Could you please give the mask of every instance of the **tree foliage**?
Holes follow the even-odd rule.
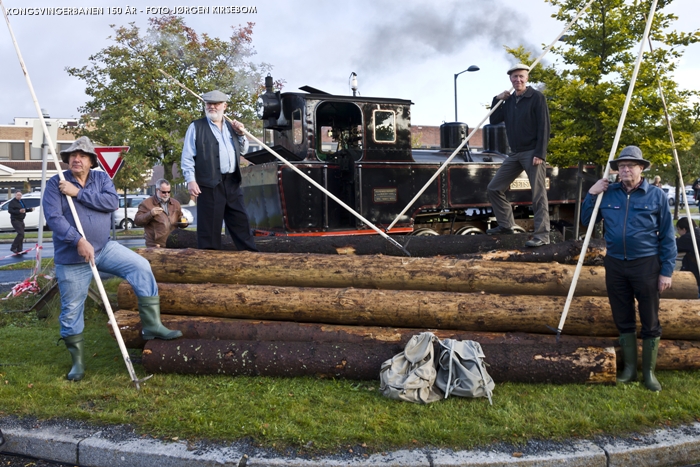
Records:
[[[165,16],[150,19],[149,28],[143,33],[133,22],[128,26],[112,27],[114,31],[113,44],[89,57],[90,64],[81,68],[67,68],[67,73],[84,81],[89,101],[78,110],[83,114],[78,132],[104,145],[127,145],[131,148],[125,159],[125,165],[115,181],[118,186],[128,186],[153,165],[163,164],[166,179],[173,181],[172,167],[180,158],[184,135],[190,122],[203,116],[203,107],[200,101],[162,74],[160,68],[198,94],[217,89],[231,95],[227,114],[253,128],[259,124],[254,118],[254,105],[262,86],[264,74],[271,69],[269,65],[252,63],[249,58],[255,53],[252,44],[253,23],[232,28],[232,34],[228,41],[197,33],[186,25],[182,17]]]
[[[531,72],[531,82],[542,83],[549,103],[553,136],[550,142],[548,162],[555,165],[571,165],[581,161],[605,164],[610,154],[638,54],[652,0],[637,2],[621,0],[594,0],[590,8],[567,33],[566,42],[553,48],[552,53],[558,57],[554,64],[544,67],[538,67]],[[700,41],[700,32],[678,32],[670,29],[677,17],[662,11],[674,0],[659,0],[650,35],[654,51],[645,42],[645,51],[620,139],[619,148],[629,145],[638,145],[648,159],[661,168],[672,161],[672,151],[658,85],[660,80],[672,120],[677,151],[687,157],[695,141],[694,133],[700,131],[698,107],[690,102],[697,90],[681,90],[673,79],[673,74],[686,46]],[[585,2],[578,0],[545,0],[560,9],[553,17],[568,24]],[[534,60],[523,47],[506,50],[520,61],[528,64]]]

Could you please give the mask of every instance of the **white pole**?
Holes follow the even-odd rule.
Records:
[[[407,256],[411,256],[409,252],[400,244],[378,228],[365,218],[324,188],[309,176],[305,174],[296,167],[249,132],[244,129],[244,134],[259,144],[274,156],[302,177],[360,220],[395,246],[404,252]],[[173,81],[179,86],[190,93],[198,99],[204,102],[203,98],[178,81],[178,80],[161,69],[159,69],[160,72]],[[233,121],[227,116],[224,117],[230,122]]]
[[[41,122],[45,137],[48,142],[53,161],[56,167],[59,177],[63,181],[65,179],[56,155],[54,145],[50,135],[26,67],[11,26],[7,12],[2,1],[0,0],[0,5],[2,9],[22,70],[24,74],[38,115]],[[134,369],[109,302],[109,300],[96,267],[93,260],[90,265],[103,302],[105,307],[116,339],[118,343],[129,374],[137,389],[140,389],[139,381],[136,376]],[[70,196],[66,196],[77,229],[84,238],[85,236],[83,228],[74,206],[73,200]]]
[[[406,206],[396,217],[392,223],[387,227],[386,231],[389,231],[418,199],[454,158],[457,154],[468,142],[471,138],[484,123],[505,100],[500,100],[487,114],[472,131],[462,143],[458,146],[447,160],[443,162],[436,172],[426,183],[422,188]],[[591,4],[595,0],[590,0],[577,14],[572,21],[568,23],[562,31],[543,52],[530,66],[532,70],[544,57],[578,19]],[[508,92],[512,92],[514,88],[512,86]]]
[[[700,255],[694,229],[691,221],[692,219],[685,189],[685,185],[683,179],[682,172],[677,150],[670,117],[662,86],[661,79],[657,78],[660,96],[663,106],[673,153],[678,175],[682,189],[682,193],[681,198],[685,204],[686,215],[689,221],[689,229],[696,259],[696,264],[700,264]],[[648,40],[650,48],[650,52],[653,52],[653,46],[650,36]]]
[[[610,161],[614,159],[626,116],[633,93],[639,69],[642,61],[645,43],[649,35],[658,0],[654,0],[652,4],[649,18],[647,22],[642,41],[641,41],[637,60],[634,68],[626,98],[616,132],[604,173],[603,178],[607,178],[610,168]],[[564,307],[560,321],[556,331],[558,340],[564,325],[572,300],[588,247],[594,229],[595,221],[602,199],[602,192],[597,197],[593,212],[589,223],[579,259]]]

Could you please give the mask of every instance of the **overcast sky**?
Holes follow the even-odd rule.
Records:
[[[254,0],[246,2],[211,0],[157,0],[124,2],[92,0],[3,0],[6,9],[54,7],[72,8],[103,7],[104,15],[82,15],[44,16],[12,14],[10,21],[40,104],[54,118],[80,117],[76,109],[85,102],[84,83],[66,74],[65,67],[87,65],[89,56],[110,44],[111,24],[121,25],[133,22],[145,29],[150,13],[147,8],[174,9],[181,6],[238,6],[253,7],[258,11],[248,14],[187,14],[184,21],[198,32],[222,38],[230,37],[231,26],[254,22],[253,44],[257,52],[254,61],[272,64],[274,78],[286,80],[285,91],[295,91],[301,86],[308,85],[335,94],[351,94],[347,81],[351,71],[358,74],[360,93],[365,96],[404,98],[413,100],[412,121],[413,125],[438,125],[445,121],[454,121],[454,75],[474,64],[481,68],[479,72],[461,74],[457,80],[459,120],[474,126],[483,119],[493,96],[511,86],[504,71],[513,63],[502,47],[524,44],[536,50],[536,55],[558,35],[565,25],[550,18],[556,10],[543,0],[438,0],[434,2],[411,0],[358,0],[342,2],[327,0]],[[0,29],[0,124],[11,123],[14,117],[34,117],[36,112],[6,25],[3,20]],[[682,88],[697,89],[697,77],[700,70],[700,44],[688,48],[675,76]],[[667,10],[680,16],[674,29],[688,31],[698,27],[697,16],[691,8],[699,0],[676,0]],[[122,14],[115,14],[107,8],[122,8]],[[135,14],[125,14],[128,5]]]

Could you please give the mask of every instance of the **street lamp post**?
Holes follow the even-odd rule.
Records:
[[[455,122],[459,121],[458,120],[457,103],[457,77],[461,74],[467,72],[473,72],[481,70],[478,66],[474,65],[473,65],[468,68],[469,69],[464,70],[460,73],[454,74],[454,85],[455,107]]]

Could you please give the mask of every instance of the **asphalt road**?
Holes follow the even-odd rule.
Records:
[[[75,467],[74,464],[63,464],[34,459],[32,458],[9,455],[4,455],[0,454],[0,466],[5,467]]]

